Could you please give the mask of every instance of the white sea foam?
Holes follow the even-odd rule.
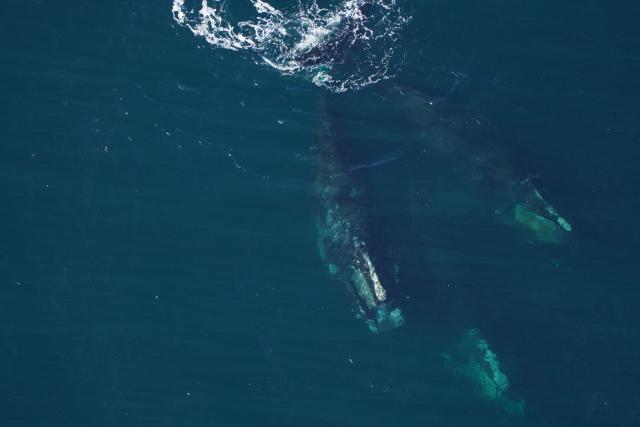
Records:
[[[221,0],[173,0],[172,13],[175,21],[213,46],[234,51],[246,51],[256,60],[269,66],[286,75],[296,74],[304,76],[316,84],[338,92],[356,89],[393,76],[398,65],[396,44],[399,31],[411,18],[396,3],[402,0],[340,0],[340,3],[330,8],[322,8],[313,0],[299,0],[293,9],[280,10],[263,0],[243,0],[253,7],[254,15],[252,19],[233,22],[227,2]],[[367,15],[363,14],[363,7],[367,7]]]

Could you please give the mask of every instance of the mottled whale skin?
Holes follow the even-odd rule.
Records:
[[[372,237],[369,230],[367,206],[363,189],[353,177],[358,172],[352,171],[347,160],[349,142],[341,138],[337,116],[329,110],[326,98],[322,102],[322,120],[316,133],[317,155],[317,173],[314,185],[314,191],[319,204],[319,212],[317,220],[318,246],[320,256],[331,274],[345,285],[357,302],[359,317],[363,318],[372,332],[376,332],[394,329],[404,324],[404,318],[400,308],[394,306],[395,282],[384,270],[370,250]]]

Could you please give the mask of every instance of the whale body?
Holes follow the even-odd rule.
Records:
[[[319,203],[319,211],[317,222],[319,253],[330,274],[343,283],[356,300],[358,313],[372,332],[394,329],[405,323],[401,309],[394,306],[395,284],[371,250],[372,242],[364,191],[355,178],[356,171],[351,170],[347,160],[348,141],[342,140],[339,128],[339,121],[327,106],[326,98],[323,102],[323,119],[316,136],[317,146],[317,173],[314,185],[314,192]]]
[[[414,89],[397,87],[386,93],[387,98],[403,111],[407,120],[419,132],[418,145],[425,159],[434,164],[445,165],[461,179],[472,184],[476,193],[485,198],[489,205],[493,205],[491,210],[507,222],[525,231],[539,243],[558,244],[565,242],[573,227],[541,193],[531,178],[520,173],[515,166],[513,161],[504,148],[490,141],[469,141],[445,125],[432,101],[426,96]]]

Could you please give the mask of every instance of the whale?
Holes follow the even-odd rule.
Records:
[[[494,403],[502,412],[522,418],[525,414],[526,401],[513,393],[508,377],[501,365],[498,356],[491,348],[488,342],[478,329],[470,329],[465,332],[455,347],[442,355],[445,364],[455,376],[465,380],[470,383],[474,390],[483,400]]]
[[[543,195],[531,176],[524,174],[516,165],[512,155],[502,146],[488,139],[473,140],[456,131],[455,127],[447,124],[433,99],[416,89],[396,86],[387,90],[383,96],[402,112],[407,121],[416,131],[419,136],[416,140],[416,148],[427,160],[429,164],[445,165],[459,180],[468,182],[471,190],[486,201],[487,208],[497,215],[503,222],[523,231],[526,236],[530,236],[537,243],[556,245],[566,242],[573,227]]]
[[[344,284],[355,300],[357,317],[364,320],[369,330],[375,333],[396,329],[405,323],[404,315],[397,304],[398,294],[397,283],[384,262],[383,257],[373,251],[376,243],[370,220],[370,213],[367,205],[365,188],[358,178],[362,170],[351,168],[349,160],[350,141],[344,138],[338,115],[332,111],[327,101],[327,96],[323,97],[321,104],[321,119],[315,137],[317,153],[316,158],[316,174],[313,188],[318,204],[318,213],[316,223],[319,254],[330,275]]]

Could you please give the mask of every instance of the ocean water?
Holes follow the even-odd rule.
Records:
[[[172,0],[100,3],[77,0],[64,3],[6,1],[2,17],[0,185],[4,200],[0,209],[0,422],[4,426],[376,426],[640,426],[640,318],[638,198],[640,150],[640,7],[634,2],[506,2],[495,0],[373,2],[377,26],[353,26],[328,53],[343,61],[328,67],[302,64],[291,48],[305,30],[322,42],[318,28],[332,30],[331,14],[306,2],[271,1],[278,12],[258,13],[250,1],[208,2],[233,29],[217,41],[194,33],[200,2],[185,2],[188,19],[180,23]],[[399,297],[407,324],[396,330],[372,334],[356,316],[354,299],[328,272],[317,251],[317,128],[331,118],[340,123],[340,143],[349,145],[349,168],[368,193],[367,209],[379,252],[388,252],[399,272]],[[529,231],[498,220],[489,196],[470,185],[469,158],[504,155],[519,176],[529,178],[573,228],[561,245],[544,244]],[[469,329],[480,330],[510,381],[509,398],[527,403],[519,416],[480,392],[478,383],[457,373],[445,362]],[[455,167],[428,157],[433,128],[464,142]],[[436,125],[402,107],[412,94],[433,107]],[[231,35],[245,44],[232,51],[220,45]],[[344,10],[341,0],[318,2],[329,11]],[[265,35],[254,29],[286,29]]]

